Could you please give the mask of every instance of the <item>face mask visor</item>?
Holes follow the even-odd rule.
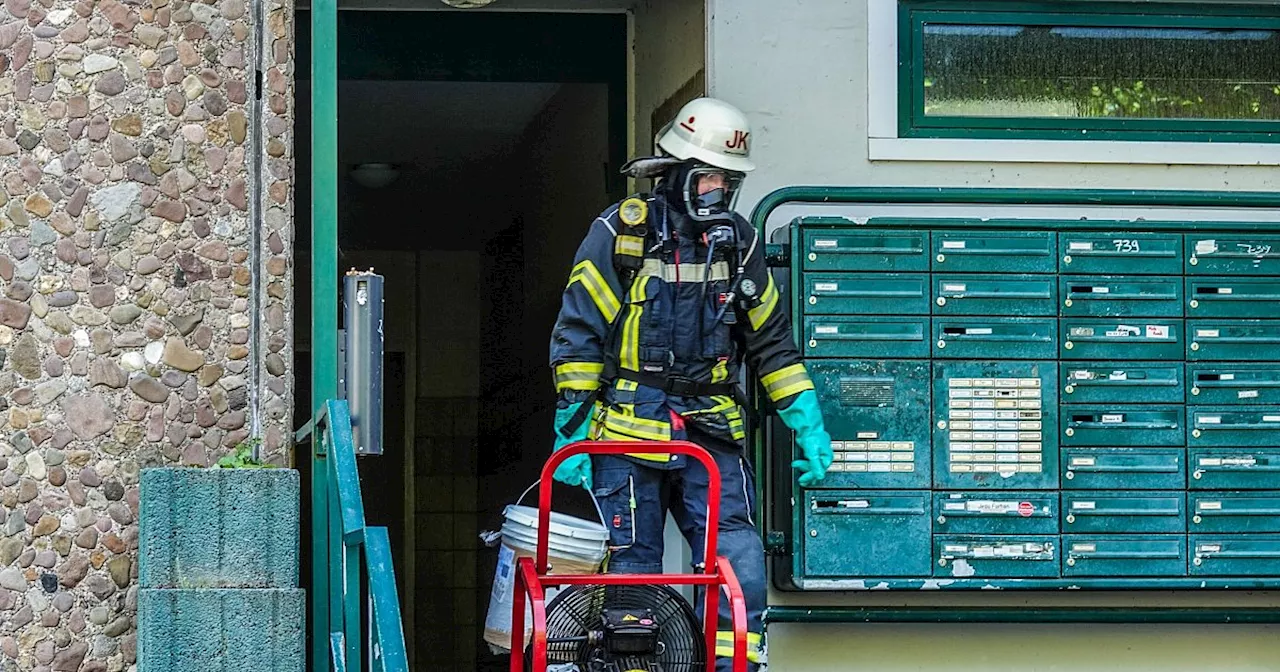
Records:
[[[692,169],[687,173],[683,190],[687,212],[691,219],[702,222],[721,220],[732,211],[745,176],[744,174],[708,166],[701,166]]]

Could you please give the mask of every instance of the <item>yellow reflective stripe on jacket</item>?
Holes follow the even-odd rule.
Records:
[[[576,282],[581,283],[607,322],[613,322],[621,308],[619,300],[591,260],[584,260],[575,266],[570,276],[569,286]]]
[[[643,301],[647,298],[646,289],[648,280],[637,280],[630,289],[630,301],[628,305],[628,312],[624,322],[619,356],[621,368],[634,371],[639,371],[639,328],[641,317],[643,313]]]
[[[727,364],[727,360],[719,360],[712,369],[711,374],[711,383],[717,383],[722,382],[728,378]]]
[[[748,311],[748,316],[753,330],[759,331],[772,314],[778,302],[778,291],[771,275],[769,276],[766,287],[762,295],[760,304]]]
[[[715,655],[719,657],[732,657],[734,653],[733,647],[735,634],[731,631],[716,631],[716,646]],[[748,662],[759,663],[761,658],[759,649],[762,639],[761,635],[757,633],[746,633]]]
[[[761,377],[761,383],[765,388],[770,400],[775,403],[788,397],[806,390],[814,389],[813,384],[807,373],[803,364],[793,364]]]
[[[556,366],[554,372],[557,392],[568,390],[590,391],[599,388],[599,377],[603,370],[603,364],[588,362],[569,362]]]
[[[619,432],[632,438],[643,440],[668,441],[671,437],[671,429],[669,423],[663,421],[641,418],[634,415],[633,406],[629,404],[620,404],[605,411],[603,420],[605,431]]]
[[[644,237],[624,234],[618,234],[615,239],[615,252],[621,254],[629,256],[640,257],[644,256]]]

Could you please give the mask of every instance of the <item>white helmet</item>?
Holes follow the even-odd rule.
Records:
[[[746,117],[740,110],[718,99],[702,97],[689,102],[682,107],[674,120],[666,125],[658,134],[657,145],[669,155],[682,160],[694,160],[729,171],[744,173],[754,170],[755,166],[749,157],[749,144],[750,126]]]

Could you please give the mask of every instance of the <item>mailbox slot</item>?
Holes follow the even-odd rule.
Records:
[[[928,315],[930,311],[928,292],[928,275],[890,274],[805,274],[806,304],[803,311],[810,315]]]
[[[1140,318],[1119,320],[1109,320],[1090,318],[1062,318],[1059,322],[1062,343],[1061,358],[1072,360],[1181,360],[1183,351],[1181,319]]]
[[[1055,318],[1011,318],[935,318],[933,322],[934,356],[940,358],[1052,359],[1057,351]]]
[[[1066,406],[1062,412],[1062,445],[1079,446],[1183,446],[1185,439],[1182,408],[1174,406]]]
[[[1066,276],[1059,279],[1063,316],[1112,317],[1179,317],[1183,315],[1182,302],[1183,286],[1180,278],[1093,276]]]
[[[808,576],[858,577],[905,577],[930,575],[930,498],[927,492],[810,491],[806,494],[803,530],[804,570]]]
[[[934,539],[934,576],[954,578],[983,578],[1010,577],[1014,578],[1057,577],[1060,573],[1057,553],[1058,537],[1033,535],[936,535]]]
[[[1052,492],[987,492],[934,493],[934,533],[999,535],[1006,534],[1056,534],[1058,530],[1058,517],[1059,495]]]
[[[1189,487],[1195,490],[1218,490],[1247,489],[1280,490],[1280,447],[1220,448],[1193,447],[1189,449],[1188,468],[1190,474]]]
[[[1188,494],[1188,512],[1191,517],[1189,528],[1193,532],[1216,533],[1280,533],[1280,492],[1202,492]]]
[[[1249,318],[1280,315],[1280,280],[1243,277],[1186,277],[1187,316],[1206,318]]]
[[[1193,363],[1187,365],[1187,378],[1190,389],[1190,399],[1197,403],[1212,404],[1280,404],[1280,364],[1260,364],[1246,363],[1232,364],[1210,363]]]
[[[1186,453],[1183,447],[1073,447],[1061,447],[1062,461],[1062,489],[1118,489],[1129,488],[1152,489],[1184,489],[1186,485]]]
[[[1247,406],[1243,407],[1208,407],[1192,406],[1187,409],[1187,424],[1190,429],[1189,446],[1264,446],[1280,444],[1280,407]]]
[[[1185,498],[1181,493],[1148,493],[1128,491],[1086,492],[1073,491],[1062,494],[1062,533],[1182,533],[1186,531]]]
[[[949,274],[945,275],[934,275],[932,282],[934,311],[936,315],[1029,316],[1053,316],[1057,314],[1057,288],[1052,277],[1017,277]]]
[[[1191,558],[1190,576],[1280,576],[1280,535],[1207,535],[1193,534],[1188,536],[1189,554]]]
[[[1063,535],[1062,540],[1063,576],[1128,577],[1159,576],[1186,576],[1188,567],[1186,554],[1187,546],[1185,535],[1136,536],[1122,535]]]
[[[1130,362],[1088,363],[1065,363],[1061,367],[1063,378],[1063,402],[1068,404],[1081,403],[1182,403],[1184,399],[1184,373],[1182,365],[1153,362]]]
[[[847,488],[854,487],[907,489],[928,488],[931,479],[930,372],[927,361],[872,360],[847,362],[814,362],[809,364],[809,372],[822,405],[825,428],[832,438],[833,460],[820,486],[826,488]]]
[[[928,232],[865,230],[861,231],[818,230],[804,231],[804,269],[820,271],[844,271],[915,272],[928,271],[930,267],[928,252]]]
[[[1187,320],[1188,360],[1200,361],[1207,360],[1258,361],[1266,352],[1275,352],[1280,345],[1280,320],[1239,320],[1235,321]]]
[[[805,355],[812,357],[866,358],[926,358],[930,350],[929,335],[930,318],[854,317],[805,317]]]
[[[1187,257],[1186,275],[1280,275],[1280,236],[1264,234],[1188,234],[1184,244]]]
[[[962,230],[958,231],[935,231],[931,234],[933,272],[1020,273],[1055,273],[1057,269],[1056,238],[1053,233],[1042,231],[983,231]]]
[[[1182,275],[1183,271],[1183,240],[1181,234],[1165,233],[1118,233],[1062,232],[1059,236],[1059,248],[1062,261],[1060,267],[1063,272],[1077,273]]]

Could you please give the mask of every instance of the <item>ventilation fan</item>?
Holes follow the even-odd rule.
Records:
[[[701,672],[707,669],[705,640],[693,609],[677,591],[665,585],[580,585],[566,588],[552,599],[546,607],[547,641],[547,669],[559,672]],[[530,647],[526,656],[527,663],[532,664]]]

